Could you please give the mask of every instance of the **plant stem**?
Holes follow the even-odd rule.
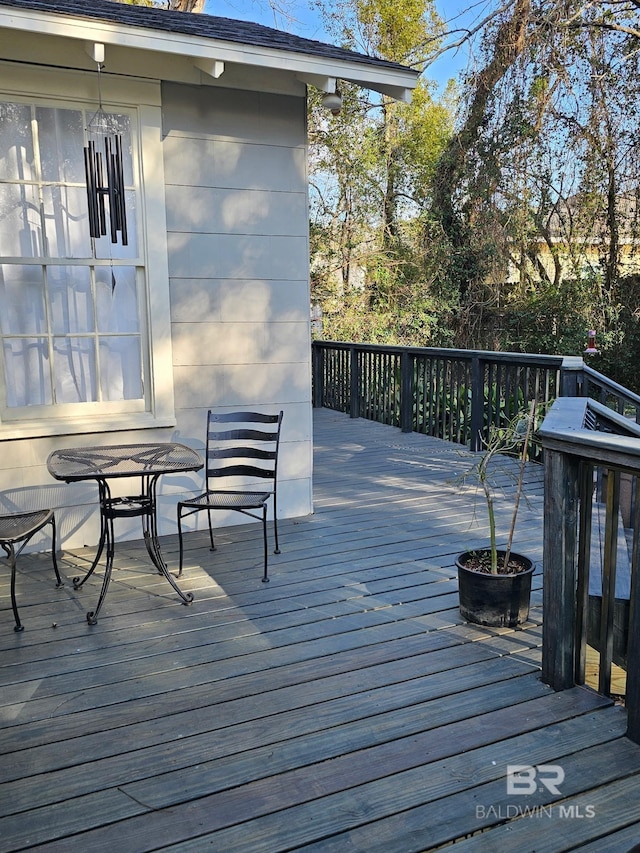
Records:
[[[535,413],[536,401],[532,400],[530,406],[526,432],[520,456],[520,466],[513,511],[510,529],[505,552],[504,561],[505,572],[509,561],[516,522],[523,486],[524,474],[529,440]]]
[[[489,466],[494,457],[499,451],[499,439],[493,436],[488,443],[486,451],[478,465],[477,472],[478,479],[482,486],[487,506],[490,538],[491,574],[497,574],[497,552],[496,527],[494,503],[494,499],[489,477]]]
[[[490,535],[491,567],[491,574],[498,574],[497,559],[496,528],[493,496],[487,491],[485,492],[487,501],[488,515]]]

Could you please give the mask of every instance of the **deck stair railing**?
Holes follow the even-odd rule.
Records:
[[[324,407],[462,444],[479,451],[491,424],[502,425],[534,399],[539,406],[538,433],[541,438],[537,459],[545,463],[543,678],[557,690],[585,682],[587,646],[599,654],[598,691],[612,696],[612,667],[620,667],[626,673],[625,702],[628,708],[628,736],[640,744],[640,499],[640,397],[594,370],[580,357],[570,357],[313,341],[313,404]],[[596,542],[595,528],[604,532]]]
[[[620,521],[625,479],[637,486],[640,476],[640,427],[633,420],[590,398],[560,398],[554,402],[539,431],[544,453],[545,479],[543,563],[544,567],[543,602],[543,680],[558,690],[585,683],[588,645],[599,653],[598,691],[612,696],[611,681],[612,666],[617,663],[626,674],[625,701],[628,713],[627,736],[640,744],[640,501],[635,501],[621,536]],[[604,535],[600,540],[601,555],[594,555],[594,511],[602,506]]]

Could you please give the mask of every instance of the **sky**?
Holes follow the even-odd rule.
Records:
[[[204,11],[208,14],[250,21],[290,32],[306,38],[334,43],[334,39],[323,30],[321,18],[318,12],[310,8],[310,4],[301,0],[287,0],[287,5],[296,21],[286,21],[281,17],[275,18],[267,0],[206,0]],[[427,71],[427,77],[436,81],[441,91],[449,79],[453,78],[466,67],[467,59],[464,50],[457,53],[450,51],[435,62]],[[436,0],[436,7],[442,18],[450,20],[460,14],[460,21],[470,14],[475,18],[488,4],[487,0]],[[476,10],[471,13],[467,12],[470,6]]]

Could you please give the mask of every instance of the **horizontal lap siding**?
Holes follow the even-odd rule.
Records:
[[[255,408],[267,411],[284,410],[279,509],[281,516],[302,515],[311,512],[311,406],[305,98],[221,88],[166,84],[163,88],[163,126],[176,414],[182,439],[195,446],[203,443],[207,408]],[[197,475],[191,487],[198,489]]]

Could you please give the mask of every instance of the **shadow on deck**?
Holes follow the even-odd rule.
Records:
[[[270,557],[271,584],[261,584],[260,524],[225,528],[212,555],[204,532],[189,535],[183,588],[195,594],[193,606],[183,607],[162,578],[152,572],[142,542],[119,544],[111,588],[97,627],[88,627],[83,618],[98,594],[95,582],[79,592],[54,590],[48,555],[21,558],[22,634],[13,633],[6,572],[2,576],[0,732],[0,851],[212,851],[246,853],[292,851],[411,853],[455,844],[456,851],[627,851],[640,840],[640,748],[625,738],[625,710],[584,687],[555,694],[540,681],[541,575],[536,575],[530,621],[522,630],[491,630],[465,624],[458,613],[454,560],[459,550],[484,543],[486,531],[473,525],[473,498],[450,482],[466,465],[459,447],[320,409],[315,412],[315,515],[282,522],[281,555]],[[517,548],[540,562],[542,551],[542,471],[533,467],[518,528]],[[528,787],[507,788],[507,766],[530,765]],[[70,579],[90,552],[65,552],[60,569]],[[177,537],[162,541],[169,564],[177,564]],[[499,521],[505,536],[507,513]]]

